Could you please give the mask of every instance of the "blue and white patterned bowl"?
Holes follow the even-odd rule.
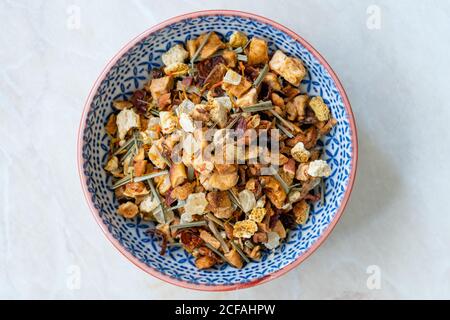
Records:
[[[82,186],[88,203],[95,218],[108,238],[128,259],[147,272],[165,281],[188,288],[215,291],[231,290],[249,287],[271,280],[287,272],[302,262],[324,241],[339,219],[350,195],[356,171],[357,151],[356,129],[350,105],[343,88],[331,68],[315,49],[292,31],[268,19],[251,14],[233,11],[202,11],[173,18],[152,28],[132,41],[113,58],[95,84],[87,101],[81,121],[78,144],[78,163]],[[310,95],[321,95],[330,107],[333,115],[340,122],[323,141],[326,147],[326,158],[332,169],[332,175],[326,182],[326,206],[315,205],[307,224],[291,231],[287,240],[274,254],[264,255],[261,262],[251,263],[239,270],[223,265],[211,270],[197,270],[191,256],[181,248],[173,248],[164,256],[160,256],[158,243],[144,233],[151,225],[139,219],[126,220],[116,213],[117,202],[112,189],[112,182],[103,169],[108,153],[109,139],[103,126],[113,111],[111,104],[114,100],[128,98],[134,90],[141,88],[146,81],[150,70],[161,65],[160,55],[177,43],[184,43],[189,39],[211,30],[228,37],[236,29],[251,35],[267,39],[271,50],[279,49],[301,59],[308,68],[308,77],[302,82],[302,88]]]

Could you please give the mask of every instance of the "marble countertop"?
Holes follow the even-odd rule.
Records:
[[[0,36],[0,213],[0,298],[76,299],[80,298],[163,299],[167,298],[186,299],[311,299],[450,298],[450,223],[449,200],[450,158],[448,120],[450,115],[448,75],[450,44],[449,3],[442,1],[320,0],[262,2],[258,1],[151,1],[89,0],[54,1],[33,0],[23,1],[2,0],[0,4],[1,31]],[[151,277],[126,260],[104,237],[91,215],[82,194],[76,166],[76,139],[82,109],[90,88],[109,59],[129,40],[151,26],[175,15],[192,11],[217,8],[236,9],[252,12],[274,19],[299,33],[322,53],[342,80],[351,101],[359,129],[360,157],[357,181],[345,214],[327,241],[302,265],[281,278],[258,287],[235,292],[219,293],[199,292],[178,288]]]

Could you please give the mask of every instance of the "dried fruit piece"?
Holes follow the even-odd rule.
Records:
[[[147,195],[149,192],[143,182],[132,182],[127,184],[126,183],[124,194],[125,196],[134,198],[138,196]]]
[[[215,54],[218,50],[223,49],[226,47],[225,45],[220,38],[215,32],[210,32],[208,40],[205,45],[202,49],[200,53],[200,59],[203,60],[208,58]],[[208,34],[202,34],[197,40],[199,44],[204,40],[207,35]]]
[[[133,103],[129,101],[114,101],[113,103],[113,107],[118,110],[131,109],[133,107]]]
[[[113,174],[117,173],[119,169],[119,161],[117,157],[115,156],[108,161],[105,167],[105,170],[108,171]]]
[[[288,175],[293,178],[294,176],[295,178],[296,170],[296,163],[294,159],[289,159],[287,163],[283,165],[283,171]]]
[[[305,111],[309,97],[306,95],[300,95],[296,97],[291,101],[286,104],[286,110],[288,115],[288,119],[292,121],[299,120],[299,121],[304,119],[305,115]]]
[[[243,238],[248,239],[250,238],[257,232],[258,228],[257,223],[251,220],[245,220],[243,221],[239,221],[235,223],[233,231],[233,236],[239,238]]]
[[[258,223],[261,223],[263,220],[266,214],[266,209],[264,208],[253,208],[253,209],[249,215],[249,219],[254,221]]]
[[[160,169],[164,169],[167,165],[167,164],[162,154],[163,150],[159,148],[158,143],[154,143],[150,148],[148,152],[148,156],[151,161],[154,165]]]
[[[295,203],[301,200],[301,192],[297,190],[292,190],[288,195],[288,201],[291,203]]]
[[[208,204],[208,202],[206,199],[205,193],[195,193],[190,195],[189,195],[187,199],[186,204],[184,207],[185,211],[185,214],[190,215],[203,215],[205,214],[205,210]]]
[[[267,249],[272,250],[276,248],[280,245],[280,236],[275,232],[269,232],[268,235],[268,239],[266,243],[264,243]]]
[[[132,218],[136,217],[139,212],[139,209],[137,205],[132,202],[128,202],[119,206],[118,211],[119,214],[128,219],[132,219]]]
[[[153,197],[152,195],[149,195],[144,198],[144,200],[140,203],[139,207],[140,211],[144,213],[150,213],[157,208],[159,204],[158,200]]]
[[[229,41],[229,45],[233,48],[243,47],[247,44],[248,40],[248,37],[242,32],[238,31],[234,31],[230,37]]]
[[[281,221],[279,219],[275,224],[273,228],[272,227],[272,231],[277,233],[279,235],[280,239],[282,239],[286,238],[286,231]]]
[[[204,241],[209,244],[216,249],[219,249],[221,245],[220,246],[220,242],[211,234],[205,230],[200,230],[200,238]]]
[[[188,50],[189,58],[191,60],[196,52],[198,44],[197,43],[197,39],[191,39],[193,40],[188,40],[186,43],[186,49]]]
[[[135,161],[134,166],[134,174],[136,177],[140,177],[144,175],[146,171],[147,164],[147,160],[138,160],[140,161]]]
[[[268,50],[268,45],[266,41],[255,37],[251,41],[247,49],[248,64],[251,65],[265,64],[269,61]]]
[[[316,160],[309,163],[308,171],[307,171],[310,176],[315,177],[328,177],[330,176],[332,172],[330,167],[325,160]]]
[[[213,103],[212,109],[210,111],[210,118],[213,122],[217,124],[219,128],[225,128],[228,122],[228,111],[226,107],[214,100]]]
[[[296,179],[300,181],[307,181],[311,178],[310,177],[308,173],[309,164],[300,164],[297,169],[296,174]]]
[[[330,111],[328,107],[324,102],[322,98],[323,97],[313,97],[309,103],[310,108],[311,107],[319,121],[328,121],[330,118]]]
[[[237,63],[237,53],[231,50],[224,50],[223,54],[222,55],[226,62],[226,66],[229,68],[235,68]]]
[[[238,182],[239,176],[237,172],[228,174],[222,174],[222,175],[217,172],[213,172],[213,173],[208,179],[208,184],[213,188],[217,189],[221,191],[226,191],[230,189],[235,186]]]
[[[246,107],[254,105],[257,103],[258,94],[256,88],[254,88],[249,91],[243,96],[236,101],[236,105],[240,107]]]
[[[268,236],[267,232],[258,232],[253,235],[252,240],[255,243],[264,243],[268,241]]]
[[[332,129],[338,122],[336,119],[332,118],[328,121],[323,121],[319,122],[316,124],[315,125],[318,129],[319,130],[319,134],[323,136],[329,134]]]
[[[273,104],[273,105],[277,106],[281,108],[283,108],[285,107],[285,103],[283,98],[278,94],[276,93],[272,93],[271,96],[271,100]],[[289,120],[291,120],[290,118]]]
[[[169,66],[182,63],[188,58],[189,54],[180,43],[171,48],[161,56],[164,65]]]
[[[194,109],[190,114],[191,118],[195,121],[207,122],[210,120],[210,116],[208,111],[206,110],[205,105],[199,104],[200,105],[196,105]]]
[[[116,121],[117,126],[120,140],[123,140],[130,129],[134,128],[138,128],[140,125],[140,119],[138,115],[131,109],[123,109],[118,115]]]
[[[253,260],[257,261],[261,259],[262,254],[261,253],[261,246],[255,246],[251,251],[249,254],[249,257]]]
[[[159,113],[160,117],[160,123],[161,129],[164,134],[170,134],[174,132],[178,125],[178,118],[171,112],[164,112],[162,111]]]
[[[232,95],[238,98],[242,96],[252,87],[252,83],[245,78],[242,78],[242,79],[238,85],[229,84],[224,82],[222,85],[222,89],[226,91]]]
[[[239,193],[239,201],[242,208],[245,213],[247,213],[251,211],[256,205],[256,201],[255,196],[251,191],[247,190],[243,190],[243,191]]]
[[[232,207],[232,204],[227,192],[222,191],[220,192],[209,192],[207,195],[207,200],[209,204],[207,208],[219,219],[229,219],[232,215],[234,211]]]
[[[195,131],[195,126],[194,122],[192,118],[189,114],[185,113],[181,113],[179,117],[179,122],[181,127],[185,132],[192,133]]]
[[[167,76],[160,78],[156,79],[152,79],[149,85],[147,85],[146,89],[151,92],[152,98],[157,101],[161,95],[169,93],[171,89],[172,89],[174,84],[173,77],[171,76]]]
[[[185,75],[187,75],[189,71],[189,67],[187,64],[183,63],[175,63],[170,65],[165,68],[164,69],[165,74],[169,76],[173,76],[178,77]]]
[[[193,168],[202,175],[207,176],[214,170],[214,163],[210,160],[206,159],[201,156],[199,156],[195,158],[192,164]]]
[[[183,163],[176,163],[171,166],[170,171],[170,180],[172,188],[175,188],[183,184],[187,179],[187,175],[186,168]]]
[[[276,208],[281,209],[283,206],[287,196],[286,192],[284,190],[281,185],[274,177],[270,176],[264,176],[260,178],[263,185],[264,190],[270,201],[274,204]]]
[[[186,184],[177,187],[173,189],[171,193],[171,197],[177,200],[179,200],[183,201],[187,199],[189,195],[193,193],[194,191],[195,183],[184,183]]]
[[[196,267],[201,270],[204,269],[208,269],[214,266],[217,262],[218,261],[214,258],[210,256],[202,256],[198,258],[197,258],[195,262]]]
[[[229,69],[226,73],[223,79],[223,82],[229,84],[234,85],[236,86],[240,84],[242,80],[242,76],[238,73],[234,71],[231,69]]]
[[[105,127],[105,130],[109,135],[114,136],[118,130],[116,122],[116,115],[114,114],[112,114],[109,118],[107,123]]]
[[[311,153],[307,150],[302,142],[298,142],[291,150],[291,154],[295,160],[301,163],[307,163],[311,155]]]
[[[283,77],[283,78],[294,86],[298,87],[303,79],[307,75],[306,70],[302,62],[298,58],[289,57],[281,51],[277,50],[273,56],[269,64],[271,69]]]
[[[156,182],[157,188],[158,190],[161,195],[165,196],[167,192],[171,189],[170,175],[168,174],[161,176],[155,178],[154,181]]]
[[[241,269],[243,266],[243,261],[239,253],[234,249],[225,254],[225,256],[231,265],[235,267],[236,268]]]
[[[295,218],[295,222],[298,224],[302,225],[306,223],[309,217],[310,209],[310,205],[304,200],[295,205],[293,209],[293,211]]]
[[[196,234],[189,230],[183,230],[185,231],[181,231],[180,240],[184,247],[187,251],[191,252],[196,248],[197,248],[204,243],[202,239]]]

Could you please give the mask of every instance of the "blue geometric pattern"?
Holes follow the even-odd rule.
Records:
[[[98,88],[87,115],[82,145],[83,170],[87,180],[87,188],[93,203],[108,231],[124,248],[143,263],[163,274],[178,280],[196,284],[211,285],[231,285],[247,283],[262,278],[292,263],[308,250],[320,237],[332,221],[340,206],[349,182],[352,159],[352,134],[348,115],[338,89],[332,78],[323,65],[304,47],[285,33],[268,24],[243,17],[210,15],[180,21],[152,34],[125,53],[111,69]],[[181,248],[171,248],[165,256],[160,256],[159,244],[143,232],[151,225],[138,218],[132,221],[120,217],[116,212],[117,203],[112,188],[111,178],[102,170],[107,158],[109,142],[104,126],[112,110],[111,101],[130,97],[133,91],[143,86],[151,69],[161,65],[160,55],[177,43],[185,43],[189,38],[194,38],[207,31],[216,31],[227,38],[235,30],[266,39],[269,43],[271,50],[279,49],[301,59],[308,69],[308,77],[302,82],[302,89],[310,95],[320,95],[330,107],[333,115],[340,122],[323,141],[326,147],[326,158],[332,169],[332,176],[326,180],[326,206],[314,205],[308,224],[290,232],[286,242],[272,254],[265,254],[261,262],[249,264],[239,271],[224,264],[211,270],[198,270],[194,265],[192,257]]]

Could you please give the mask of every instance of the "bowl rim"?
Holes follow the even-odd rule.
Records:
[[[180,287],[202,291],[228,291],[249,288],[275,279],[287,273],[299,265],[321,246],[333,230],[343,214],[351,194],[356,176],[358,157],[358,141],[356,124],[348,97],[337,75],[321,54],[304,39],[290,29],[268,18],[255,14],[237,10],[203,10],[179,15],[164,21],[148,29],[127,43],[110,61],[103,70],[93,86],[85,103],[78,131],[77,152],[77,159],[78,171],[84,196],[92,214],[106,237],[120,253],[124,255],[128,260],[147,273],[161,280]],[[345,194],[335,216],[321,236],[298,258],[284,267],[267,275],[249,282],[226,285],[211,285],[197,284],[173,278],[164,274],[140,261],[125,249],[112,235],[102,221],[87,189],[87,179],[83,172],[83,160],[82,156],[83,140],[83,134],[85,130],[87,115],[95,95],[101,83],[110,70],[125,53],[131,48],[151,34],[181,20],[215,15],[236,16],[252,19],[272,26],[287,34],[306,48],[326,69],[335,83],[342,98],[344,106],[348,115],[348,120],[351,128],[352,154],[351,173]]]

